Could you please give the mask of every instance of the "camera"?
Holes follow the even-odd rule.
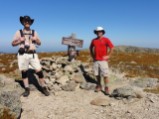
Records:
[[[27,50],[31,47],[28,45],[23,46],[26,48],[24,49],[28,49]]]
[[[21,56],[22,55],[25,53],[25,49],[24,48],[20,48],[18,52]]]

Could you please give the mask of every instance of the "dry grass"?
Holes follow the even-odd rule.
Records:
[[[159,94],[159,85],[158,87],[151,89],[144,89],[145,93],[146,92],[152,93]]]
[[[17,67],[17,65],[15,65],[12,67],[10,67],[11,64],[13,60],[17,59],[17,58],[16,54],[6,54],[2,55],[1,53],[0,58],[0,64],[3,64],[5,66],[2,68],[0,68],[0,73],[8,73],[14,71]]]
[[[11,115],[9,109],[5,109],[3,110],[3,114],[4,115],[0,116],[0,119],[15,119],[17,118],[13,115]]]
[[[159,55],[154,54],[142,53],[143,54],[139,53],[114,53],[112,56],[111,60],[110,61],[110,65],[115,68],[117,68],[122,71],[127,73],[128,78],[129,77],[140,76],[156,78],[159,78]]]
[[[130,77],[137,77],[135,76],[148,77],[159,78],[159,55],[154,54],[138,53],[120,53],[114,52],[112,55],[111,59],[109,61],[109,66],[113,68],[118,69],[122,72],[126,73],[127,75],[125,76]],[[0,73],[10,73],[14,74],[14,70],[17,69],[17,64],[16,64],[12,67],[10,67],[10,63],[17,58],[15,54],[6,54],[4,55],[0,55],[0,63],[4,64],[5,66],[4,65],[5,71],[2,67],[0,70]],[[81,62],[86,62],[90,63],[92,62],[90,54],[87,49],[83,51],[81,51],[79,57],[78,55],[77,59],[83,61]],[[65,56],[68,54],[65,52],[56,52],[54,53],[39,53],[39,58],[57,56]]]

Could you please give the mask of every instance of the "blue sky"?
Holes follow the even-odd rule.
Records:
[[[17,48],[11,46],[12,38],[16,31],[23,28],[19,21],[19,16],[29,15],[36,20],[31,27],[37,31],[42,41],[42,46],[38,47],[38,51],[56,51],[65,50],[66,46],[61,45],[61,38],[64,36],[68,36],[72,33],[76,33],[78,38],[84,39],[84,48],[88,48],[91,41],[95,36],[92,31],[98,26],[103,26],[106,30],[107,34],[105,35],[110,38],[115,45],[130,45],[146,47],[152,47],[159,48],[159,0],[25,0],[0,0],[0,51],[7,52],[16,52]]]

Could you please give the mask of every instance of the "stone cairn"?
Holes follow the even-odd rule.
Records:
[[[91,83],[96,81],[93,75],[92,67],[87,63],[81,63],[80,61],[76,60],[72,62],[70,62],[68,61],[68,57],[53,57],[51,58],[43,58],[41,59],[41,63],[44,74],[48,88],[51,92],[60,91],[62,90],[67,91],[73,91],[80,87],[80,88],[88,90],[94,90],[95,86],[95,83]]]

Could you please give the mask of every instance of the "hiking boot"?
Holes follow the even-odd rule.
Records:
[[[102,90],[102,86],[101,85],[97,85],[95,89],[95,92],[98,92]]]
[[[42,92],[45,96],[49,96],[50,94],[46,87],[42,87]]]
[[[110,95],[109,90],[109,88],[107,87],[105,87],[105,93],[104,91],[105,95]]]
[[[25,92],[23,94],[24,97],[28,97],[30,93],[30,89],[27,87],[26,89],[25,87]]]

